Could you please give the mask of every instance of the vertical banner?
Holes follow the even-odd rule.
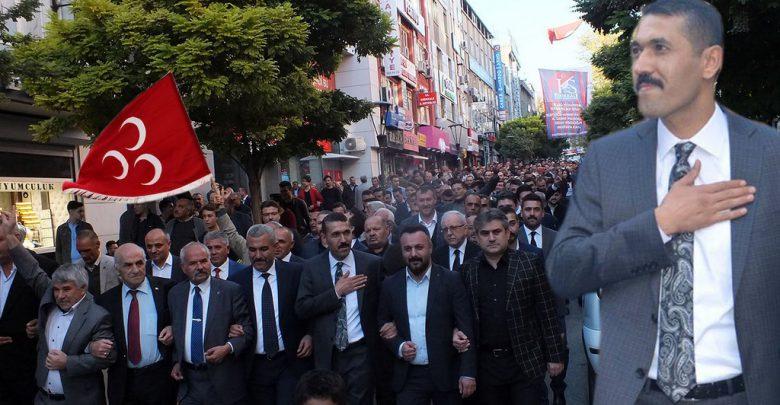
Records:
[[[501,55],[501,50],[499,45],[494,45],[493,49],[494,51],[494,63],[496,79],[497,109],[500,111],[506,111],[505,83],[503,63]]]
[[[587,132],[587,127],[582,117],[582,111],[588,106],[588,71],[569,71],[540,69],[541,80],[546,116],[548,138],[563,138],[585,136]]]

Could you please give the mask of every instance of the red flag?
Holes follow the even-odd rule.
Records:
[[[190,190],[210,181],[211,174],[172,75],[170,72],[127,105],[100,133],[83,162],[76,182],[64,182],[62,191],[78,194],[88,198],[139,203],[156,200]]]
[[[568,37],[574,33],[581,24],[583,20],[577,20],[565,25],[548,29],[548,37],[551,44],[555,41],[564,39]]]

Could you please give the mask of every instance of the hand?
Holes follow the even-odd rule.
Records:
[[[13,343],[13,341],[12,337],[6,336],[0,336],[0,346],[1,346]]]
[[[416,357],[416,346],[412,341],[404,342],[401,350],[402,356],[405,361],[410,362]]]
[[[17,222],[16,210],[4,211],[0,210],[0,236],[4,236],[7,246],[5,247],[9,250],[14,248],[21,243],[16,236]]]
[[[174,364],[172,369],[170,375],[175,381],[181,381],[185,378],[184,377],[181,371],[180,364],[178,362]]]
[[[65,369],[67,361],[67,355],[63,352],[59,350],[53,349],[49,351],[45,361],[45,365],[47,369],[52,370],[61,370]]]
[[[211,197],[212,203],[218,207],[222,207],[224,204],[224,197],[219,193],[221,192],[216,192],[211,194]]]
[[[297,358],[304,358],[310,356],[312,352],[312,337],[309,335],[305,335],[301,340],[297,352]]]
[[[336,292],[339,297],[344,297],[350,293],[365,287],[367,282],[367,275],[359,274],[349,278],[349,273],[348,271],[343,274],[341,278],[336,282],[335,287]]]
[[[33,319],[28,322],[25,326],[25,331],[28,338],[33,339],[37,337],[38,331],[38,321],[37,319]]]
[[[452,342],[455,349],[460,353],[467,351],[470,346],[470,342],[467,336],[461,331],[454,327],[453,334]]]
[[[690,172],[676,182],[671,188],[659,207],[655,208],[655,218],[661,230],[668,235],[673,235],[685,232],[693,232],[719,222],[734,220],[745,215],[748,211],[744,206],[754,201],[756,188],[749,185],[743,180],[734,180],[696,186],[694,182],[701,170],[701,162],[697,160]]]
[[[99,339],[101,340],[94,341],[90,343],[90,352],[94,357],[99,358],[107,358],[110,352],[113,348],[113,341],[105,339]]]
[[[218,364],[222,362],[225,357],[229,354],[231,350],[229,345],[225,344],[225,345],[213,347],[205,352],[205,357],[206,361],[212,364]]]
[[[548,363],[547,365],[549,376],[554,377],[560,374],[564,369],[564,364],[562,363]]]
[[[229,332],[229,336],[227,336],[231,339],[239,337],[244,336],[244,331],[242,325],[238,324],[232,324],[234,325],[230,325]]]
[[[476,381],[474,378],[466,377],[461,377],[459,380],[459,391],[462,397],[462,398],[466,398],[470,396],[475,392],[476,388]]]
[[[387,340],[394,339],[397,335],[397,330],[396,326],[394,322],[386,322],[380,329],[380,338]]]
[[[166,346],[170,346],[173,341],[172,326],[169,325],[164,328],[163,328],[158,337],[158,339],[162,344]]]

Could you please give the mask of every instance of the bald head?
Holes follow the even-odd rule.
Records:
[[[170,249],[171,245],[170,238],[163,230],[156,228],[147,233],[145,237],[145,243],[147,255],[158,267],[162,267],[170,254]]]
[[[115,252],[115,268],[122,282],[131,289],[137,289],[146,277],[145,272],[145,266],[146,262],[144,252],[140,247],[133,243],[125,243],[117,248]]]

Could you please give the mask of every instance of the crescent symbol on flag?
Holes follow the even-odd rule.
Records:
[[[134,125],[138,131],[138,140],[135,146],[131,147],[126,150],[133,151],[137,150],[145,143],[146,135],[146,130],[145,125],[142,120],[136,117],[129,117],[124,121],[120,127],[120,131],[127,123]]]
[[[122,173],[118,176],[114,176],[114,178],[121,180],[127,176],[129,170],[129,166],[127,160],[122,154],[115,150],[107,151],[103,157],[102,162],[105,162],[106,158],[111,157],[115,158],[122,166]]]
[[[142,185],[152,185],[156,183],[160,179],[162,172],[162,165],[160,161],[156,156],[149,154],[142,154],[136,159],[134,163],[134,168],[139,161],[145,161],[149,163],[153,166],[155,171],[153,177],[150,181],[146,183],[142,183]]]

